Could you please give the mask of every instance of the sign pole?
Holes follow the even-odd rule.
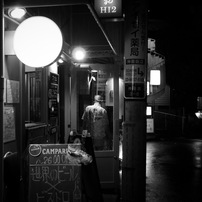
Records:
[[[122,174],[122,202],[145,202],[146,174],[146,81],[147,49],[147,17],[146,0],[131,0],[127,2],[126,9],[125,22],[124,27],[125,27],[124,62],[124,80],[125,88],[124,111],[123,134],[123,151]]]

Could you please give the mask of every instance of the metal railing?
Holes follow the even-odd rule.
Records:
[[[181,137],[184,133],[184,128],[185,118],[187,117],[181,116],[180,116],[168,113],[158,111],[154,111],[153,115],[154,121],[154,129],[156,134],[158,135],[162,135],[172,137]]]

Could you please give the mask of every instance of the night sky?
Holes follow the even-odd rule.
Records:
[[[149,0],[148,13],[148,37],[156,39],[156,51],[166,57],[166,64],[167,84],[169,84],[173,93],[173,95],[176,99],[174,100],[176,105],[181,105],[190,106],[195,101],[197,96],[202,96],[202,2],[193,0],[188,2],[179,0],[171,0],[167,1],[159,0]]]

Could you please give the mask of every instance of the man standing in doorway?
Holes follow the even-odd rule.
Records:
[[[83,123],[83,132],[82,132],[84,135],[84,131],[88,131],[86,132],[91,135],[86,137],[84,148],[85,147],[87,153],[91,155],[93,159],[92,163],[88,165],[84,166],[83,164],[82,168],[82,177],[83,187],[86,199],[86,201],[91,202],[103,202],[103,198],[102,193],[99,176],[97,166],[94,150],[103,150],[107,149],[107,139],[108,139],[106,134],[109,134],[109,124],[107,112],[101,105],[103,101],[101,96],[99,95],[95,95],[94,100],[94,104],[92,105],[87,106],[82,117]]]
[[[107,150],[109,147],[109,122],[107,112],[101,105],[101,104],[103,101],[101,96],[99,95],[95,95],[94,100],[94,104],[92,105],[87,106],[82,117],[83,121],[83,130],[87,130],[91,137],[92,137],[94,149],[97,150]]]

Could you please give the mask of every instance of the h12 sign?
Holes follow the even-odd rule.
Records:
[[[106,18],[121,18],[122,16],[122,0],[94,0],[94,7],[99,17]]]

